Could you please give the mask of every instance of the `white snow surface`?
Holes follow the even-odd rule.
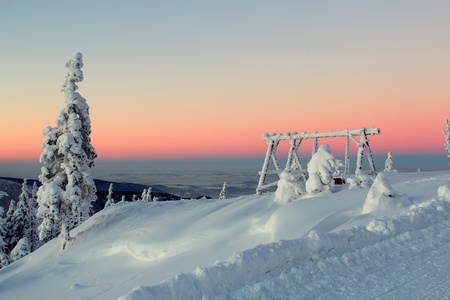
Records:
[[[0,270],[0,299],[263,299],[450,299],[450,171],[384,174],[395,193],[407,195],[413,203],[409,206],[361,214],[369,188],[350,189],[346,186],[336,186],[335,193],[322,193],[283,204],[276,202],[274,193],[226,199],[207,199],[163,202],[120,202],[96,214],[71,232],[73,239],[65,251],[61,251],[59,239],[51,241],[35,252]]]

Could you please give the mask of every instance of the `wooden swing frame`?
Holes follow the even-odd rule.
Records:
[[[268,174],[279,174],[285,170],[292,170],[294,166],[300,173],[304,180],[306,180],[306,170],[301,163],[301,159],[297,151],[303,140],[314,138],[313,149],[313,154],[317,152],[319,138],[340,137],[347,137],[345,152],[345,163],[344,161],[345,170],[344,174],[348,175],[350,168],[350,160],[349,149],[351,140],[356,144],[358,148],[355,174],[361,173],[364,150],[366,150],[368,161],[371,169],[370,174],[376,177],[376,171],[371,150],[367,136],[380,134],[380,128],[362,128],[354,130],[347,130],[332,132],[297,133],[275,134],[270,135],[265,133],[262,139],[267,142],[268,146],[262,169],[259,173],[260,177],[256,193],[260,195],[263,190],[276,186],[279,180],[266,184],[265,182]],[[286,164],[283,170],[276,156],[276,153],[279,143],[287,139],[290,143],[290,147]],[[272,160],[276,170],[269,170],[270,160]],[[360,137],[359,142],[355,137]]]

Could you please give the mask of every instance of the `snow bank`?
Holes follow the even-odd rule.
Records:
[[[356,267],[365,264],[369,265],[373,256],[378,255],[383,248],[383,243],[400,243],[410,238],[412,232],[421,230],[435,225],[441,228],[448,228],[450,213],[450,195],[448,187],[440,187],[438,197],[420,204],[411,206],[409,210],[393,218],[387,218],[375,219],[366,226],[357,226],[350,229],[327,233],[312,231],[304,238],[260,245],[252,249],[236,253],[226,261],[218,262],[208,268],[199,268],[191,273],[182,273],[160,284],[152,286],[140,286],[118,299],[125,300],[154,299],[225,299],[229,298],[244,299],[250,295],[252,299],[267,294],[257,282],[264,276],[281,268],[290,268],[296,265],[314,262],[319,270],[325,259],[332,260],[338,269],[340,264],[345,263]],[[307,268],[296,268],[302,271],[306,277],[297,274],[296,285],[301,285],[311,270]],[[285,273],[281,272],[277,279],[282,279]]]

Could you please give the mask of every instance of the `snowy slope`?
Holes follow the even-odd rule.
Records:
[[[95,215],[72,232],[74,239],[68,249],[61,252],[58,239],[50,242],[37,251],[0,271],[0,299],[128,299],[228,299],[319,298],[323,299],[344,298],[360,299],[369,297],[414,299],[420,292],[424,299],[449,299],[450,247],[450,195],[437,197],[438,188],[446,184],[450,186],[450,171],[415,173],[389,173],[385,175],[398,194],[406,194],[413,203],[410,207],[389,211],[379,215],[373,213],[360,215],[369,189],[348,189],[341,187],[332,194],[322,194],[285,204],[274,203],[274,193],[246,196],[224,200],[189,200],[149,203],[119,203]]]

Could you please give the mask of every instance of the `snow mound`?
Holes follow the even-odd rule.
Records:
[[[206,268],[197,268],[193,273],[182,273],[160,284],[152,286],[141,285],[118,299],[123,300],[165,299],[221,299],[236,298],[241,299],[265,297],[268,293],[254,289],[246,291],[245,285],[252,282],[273,271],[282,268],[291,268],[295,265],[299,265],[322,261],[326,258],[345,262],[354,266],[366,263],[368,264],[372,256],[380,252],[383,242],[389,240],[388,244],[404,242],[410,238],[410,230],[420,230],[439,223],[440,228],[449,224],[450,212],[450,201],[439,197],[416,206],[412,206],[409,211],[405,212],[394,218],[375,219],[366,226],[357,226],[350,229],[329,233],[323,233],[313,230],[306,237],[294,240],[288,240],[258,246],[252,249],[236,253],[230,258]],[[240,291],[239,296],[233,295],[236,291]],[[355,250],[360,250],[355,258]],[[298,286],[302,286],[301,282],[297,282]]]
[[[390,183],[383,172],[380,172],[377,176],[369,190],[362,212],[363,214],[373,212],[380,213],[384,213],[402,207],[412,204],[406,195],[399,195],[395,192]]]

